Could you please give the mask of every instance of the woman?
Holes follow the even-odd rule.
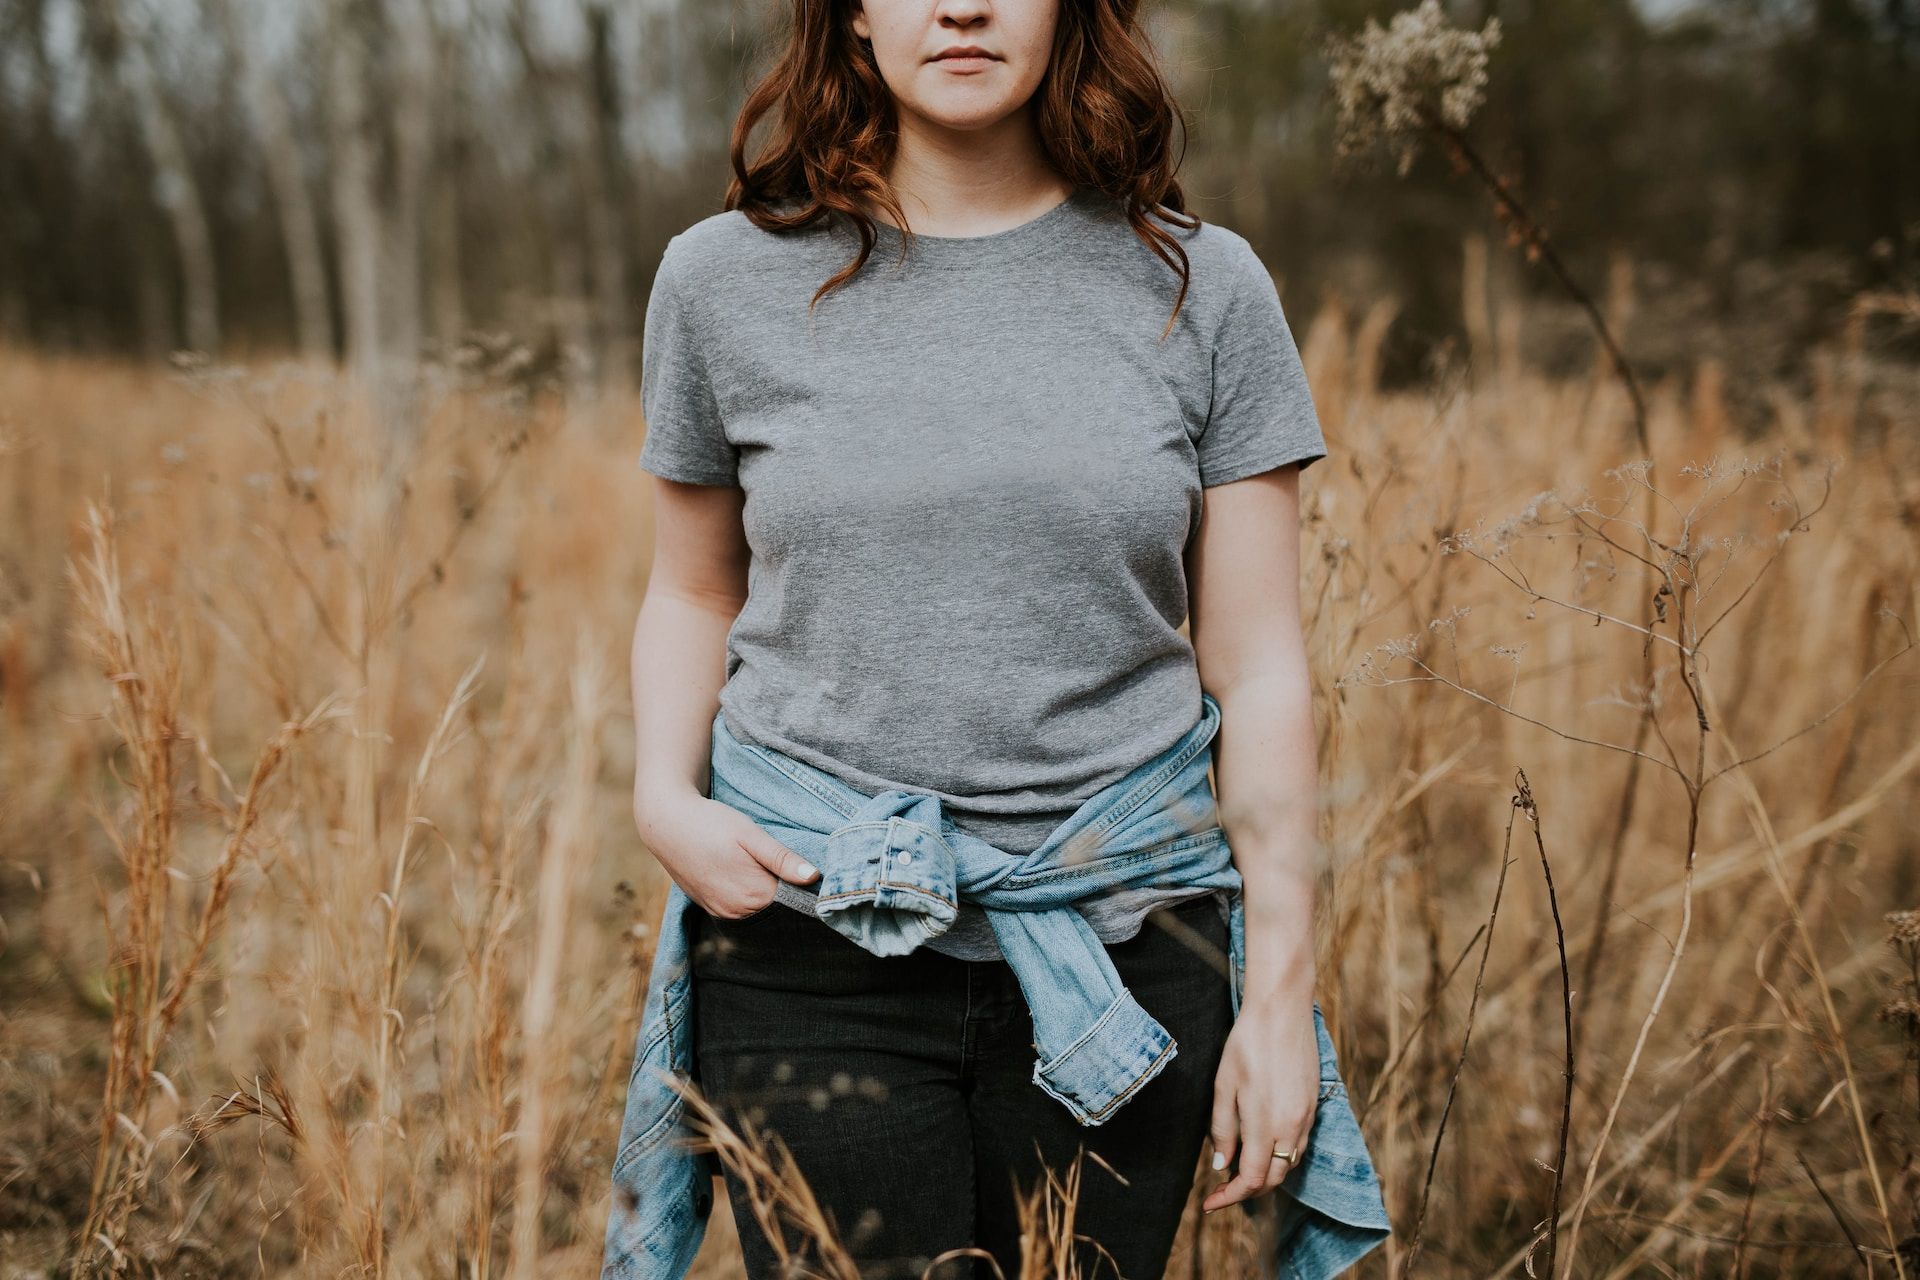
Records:
[[[638,828],[673,880],[616,1168],[607,1275],[678,1276],[699,1240],[709,1167],[663,1162],[678,1106],[649,1076],[691,1078],[731,1119],[779,1134],[864,1276],[918,1276],[944,1251],[975,1245],[1020,1274],[1018,1197],[1084,1154],[1075,1219],[1082,1275],[1161,1276],[1205,1145],[1220,1176],[1203,1208],[1248,1203],[1286,1182],[1291,1275],[1331,1274],[1385,1237],[1385,1216],[1314,1002],[1315,735],[1298,610],[1298,472],[1326,449],[1273,281],[1243,237],[1186,214],[1168,151],[1175,110],[1121,0],[798,0],[789,44],[736,123],[728,208],[671,239],[648,302],[642,386],[647,433],[639,462],[657,477],[655,558],[633,645]],[[756,1221],[746,1187],[727,1173],[749,1276],[773,1276],[802,1243]],[[750,128],[771,110],[779,129],[758,160],[743,159]],[[935,1278],[975,1274],[967,1257],[933,1269]]]

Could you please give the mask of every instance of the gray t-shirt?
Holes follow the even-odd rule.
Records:
[[[1325,456],[1325,444],[1294,340],[1271,277],[1245,238],[1217,224],[1167,228],[1189,256],[1192,283],[1173,330],[1162,342],[1179,275],[1138,239],[1115,201],[1084,187],[1044,214],[1003,232],[971,237],[916,236],[903,265],[901,232],[881,222],[874,254],[858,274],[807,308],[816,289],[851,260],[859,242],[850,224],[836,220],[787,234],[759,230],[737,209],[708,217],[668,241],[646,311],[642,374],[643,468],[672,480],[743,488],[750,596],[730,630],[721,706],[731,733],[813,764],[870,793],[890,786],[937,795],[957,825],[1016,854],[1032,850],[1083,801],[1180,738],[1200,716],[1200,683],[1185,623],[1188,597],[1183,554],[1198,523],[1204,487]],[[1147,911],[1189,892],[1121,890],[1082,907],[1105,942],[1132,936]],[[969,904],[934,948],[972,960],[999,956],[983,913]],[[781,900],[801,906],[811,891],[783,885]]]

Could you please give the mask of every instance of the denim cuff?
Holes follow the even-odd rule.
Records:
[[[1380,1185],[1354,1112],[1343,1087],[1335,1087],[1321,1097],[1302,1161],[1280,1184],[1278,1229],[1274,1238],[1276,1265],[1273,1274],[1286,1280],[1309,1280],[1341,1274],[1393,1234]]]
[[[1109,1118],[1136,1090],[1155,1076],[1176,1056],[1177,1046],[1172,1035],[1139,1004],[1131,993],[1124,990],[1084,1034],[1050,1061],[1035,1063],[1033,1079],[1038,1086],[1063,1103],[1083,1127],[1097,1125]]]
[[[814,912],[839,932],[880,956],[907,954],[931,937],[944,933],[957,916],[955,854],[939,834],[920,824],[892,816],[884,819],[851,823],[831,832]]]

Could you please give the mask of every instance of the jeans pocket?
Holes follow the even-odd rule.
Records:
[[[762,906],[742,916],[734,917],[719,916],[702,908],[698,908],[702,926],[711,925],[722,930],[742,926],[767,917],[772,912],[783,905],[777,894]]]
[[[782,905],[776,897],[766,905],[740,917],[718,917],[725,926],[739,926],[751,923],[762,918]]]
[[[783,913],[797,921],[797,914],[790,911],[777,899],[741,917],[722,917],[697,907],[690,914],[690,957],[695,975],[710,977],[732,975],[759,956],[776,955],[787,945],[777,934],[783,922],[776,913]]]

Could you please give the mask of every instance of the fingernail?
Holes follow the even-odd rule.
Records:
[[[1213,1154],[1212,1161],[1212,1168],[1216,1171],[1223,1169],[1228,1161],[1223,1151],[1217,1151]]]
[[[801,874],[806,877],[810,877],[817,874],[817,868],[804,860],[800,860],[799,865],[799,869]]]

